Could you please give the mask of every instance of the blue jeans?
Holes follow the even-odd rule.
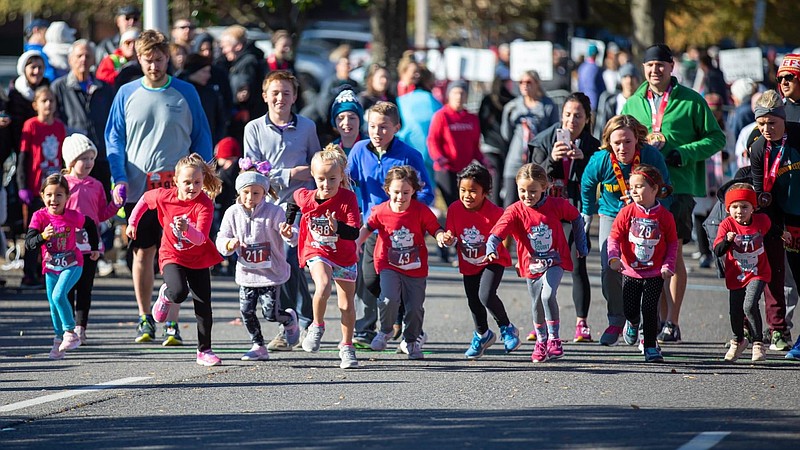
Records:
[[[59,274],[48,272],[45,274],[46,286],[51,315],[55,333],[57,338],[62,338],[65,331],[73,332],[75,326],[75,322],[72,308],[68,298],[68,293],[81,277],[83,268],[80,266],[74,266],[63,270]]]
[[[308,288],[308,283],[303,269],[299,267],[297,248],[286,245],[286,257],[291,270],[289,280],[281,286],[281,304],[285,307],[292,307],[289,305],[295,305],[294,309],[298,315],[298,321],[301,329],[307,329],[313,318],[313,306],[311,297]]]

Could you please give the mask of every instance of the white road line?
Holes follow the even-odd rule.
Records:
[[[702,432],[690,441],[679,448],[678,450],[705,450],[710,449],[713,447],[731,433],[729,432]]]
[[[0,407],[0,413],[10,412],[21,409],[54,401],[84,394],[95,391],[110,389],[114,389],[124,385],[132,384],[153,378],[151,377],[129,377],[97,384],[61,392],[10,404]]]

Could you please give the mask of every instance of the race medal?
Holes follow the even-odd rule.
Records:
[[[772,201],[772,194],[769,192],[763,192],[758,195],[758,201],[759,207],[764,208],[770,205]]]
[[[271,268],[271,249],[269,241],[263,243],[249,244],[239,250],[239,263],[248,268],[255,269],[262,269]]]
[[[647,135],[646,139],[649,145],[657,146],[658,143],[662,143],[662,144],[666,142],[666,138],[662,133],[658,131],[655,131]]]
[[[771,141],[767,141],[765,146],[764,163],[763,192],[758,196],[759,205],[762,207],[768,206],[772,200],[772,196],[771,191],[777,178],[777,175],[781,160],[783,156],[787,138],[787,134],[784,134],[782,138],[781,147],[772,165],[770,167],[769,160],[771,155],[772,145]]]

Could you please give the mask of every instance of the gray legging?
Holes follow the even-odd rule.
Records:
[[[541,326],[546,322],[560,321],[558,302],[557,304],[557,291],[564,272],[562,266],[554,266],[547,269],[545,273],[537,279],[527,279],[528,290],[532,301],[532,310],[534,326]]]
[[[622,291],[622,276],[619,272],[608,269],[608,250],[607,241],[610,234],[614,219],[614,217],[600,215],[599,230],[599,246],[601,250],[601,273],[602,291],[607,303],[607,315],[609,325],[623,327],[625,323],[624,306]]]

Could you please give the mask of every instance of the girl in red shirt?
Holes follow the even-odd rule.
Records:
[[[533,319],[537,340],[531,358],[534,363],[560,358],[564,353],[559,333],[560,319],[556,294],[564,271],[571,271],[573,267],[568,242],[563,230],[562,221],[571,222],[579,258],[589,254],[583,220],[578,210],[564,198],[548,196],[549,180],[545,170],[539,165],[528,163],[521,167],[516,176],[517,190],[520,200],[508,207],[492,229],[487,246],[486,260],[491,262],[499,259],[498,249],[505,238],[511,234],[517,242],[518,265],[519,273],[527,280],[528,290],[532,300]]]
[[[766,359],[766,352],[762,340],[763,328],[759,302],[765,286],[771,279],[771,269],[764,246],[764,237],[772,225],[767,214],[753,214],[757,200],[756,192],[752,185],[745,183],[736,183],[729,187],[725,195],[725,206],[730,215],[721,222],[714,243],[714,252],[719,257],[724,257],[726,286],[729,290],[730,312],[730,322],[734,337],[730,342],[730,348],[723,359],[731,362],[737,360],[748,346],[748,341],[744,334],[744,326],[747,326],[753,340],[752,353],[752,361],[762,361]],[[744,320],[745,315],[748,319],[746,325]]]
[[[658,305],[664,282],[674,275],[678,244],[675,222],[673,216],[657,199],[669,196],[673,188],[664,182],[660,172],[653,166],[641,164],[632,169],[629,180],[630,194],[633,201],[622,209],[614,220],[608,240],[608,265],[611,270],[621,271],[623,275],[622,290],[624,310],[627,321],[624,339],[630,346],[638,340],[639,319],[641,314],[643,333],[642,349],[646,362],[663,362],[663,357],[656,341],[659,326]]]
[[[511,257],[503,245],[499,249],[499,258],[496,262],[488,263],[484,260],[486,253],[486,242],[493,226],[503,214],[503,209],[494,204],[487,198],[492,188],[491,175],[487,169],[479,164],[472,163],[458,173],[458,183],[459,201],[454,202],[448,207],[446,225],[446,239],[453,237],[457,240],[459,270],[462,275],[469,307],[472,314],[475,327],[471,344],[465,355],[469,359],[479,358],[496,341],[496,336],[489,328],[487,320],[487,309],[499,327],[506,352],[512,352],[521,346],[518,329],[510,322],[503,304],[497,293],[505,268],[511,265]]]
[[[381,328],[371,343],[371,350],[383,351],[393,334],[393,326],[398,315],[401,301],[405,308],[403,336],[409,359],[423,359],[421,345],[418,340],[422,330],[426,282],[428,271],[428,256],[424,238],[426,232],[436,237],[439,246],[452,245],[454,239],[447,240],[444,232],[429,207],[416,200],[416,194],[421,188],[419,176],[412,166],[396,166],[389,170],[385,179],[384,188],[390,199],[372,208],[366,225],[362,227],[356,244],[359,248],[374,230],[378,230],[378,235],[374,256],[375,268],[380,277],[381,297],[378,302],[378,314]]]
[[[346,172],[347,158],[339,145],[331,144],[313,156],[310,165],[311,174],[318,188],[312,190],[300,187],[294,194],[294,199],[302,213],[299,230],[299,245],[298,254],[300,266],[308,266],[315,284],[315,292],[313,300],[313,322],[309,325],[307,334],[301,346],[307,352],[317,352],[325,329],[324,318],[328,299],[331,293],[331,280],[336,284],[338,303],[341,314],[342,340],[339,346],[342,369],[359,367],[352,341],[355,324],[354,298],[356,287],[358,257],[355,242],[358,237],[360,225],[360,213],[355,194],[350,190]]]
[[[164,229],[159,250],[159,264],[164,281],[152,310],[154,319],[159,322],[171,322],[172,327],[177,330],[178,307],[173,306],[185,301],[191,289],[197,323],[198,345],[196,364],[207,366],[221,365],[221,361],[211,349],[212,308],[211,301],[210,268],[223,260],[209,237],[214,211],[213,201],[206,192],[213,196],[221,191],[221,182],[213,170],[198,154],[194,153],[183,158],[175,165],[174,188],[158,188],[146,192],[133,209],[126,232],[129,239],[136,239],[136,226],[147,209],[156,209],[159,221]]]

